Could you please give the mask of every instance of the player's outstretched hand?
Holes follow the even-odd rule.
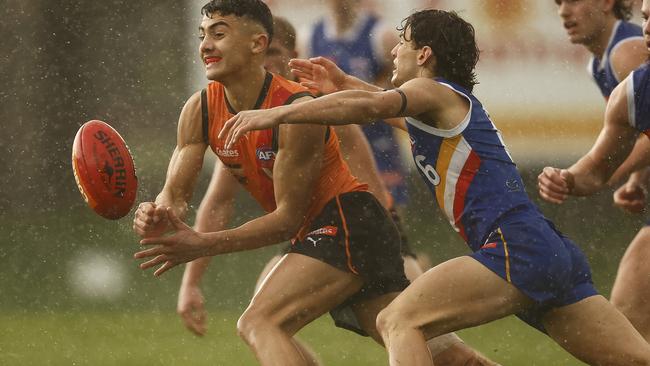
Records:
[[[619,207],[631,213],[639,214],[645,211],[647,192],[645,188],[641,185],[628,182],[617,189],[613,195],[614,204]]]
[[[347,74],[340,69],[334,62],[324,57],[315,57],[308,59],[294,59],[290,60],[289,64],[291,71],[299,80],[300,84],[310,89],[315,90],[323,94],[328,94],[342,90],[346,79]]]
[[[204,306],[204,298],[201,290],[199,286],[183,282],[180,289],[177,306],[177,311],[187,329],[198,336],[204,336],[207,330],[206,323],[207,313]]]
[[[159,276],[168,270],[181,263],[185,263],[208,255],[209,243],[203,236],[181,221],[176,215],[171,208],[167,208],[167,214],[170,225],[174,232],[172,235],[166,236],[144,238],[140,242],[141,245],[153,246],[154,247],[135,253],[134,258],[140,259],[153,258],[139,265],[142,270],[147,269],[162,264],[154,273],[155,276]]]
[[[167,213],[165,207],[159,206],[152,202],[145,202],[140,203],[135,213],[133,227],[136,234],[143,238],[162,236],[168,228]]]
[[[225,123],[218,136],[219,139],[224,139],[226,149],[230,149],[235,143],[249,131],[254,130],[260,130],[272,128],[280,124],[278,108],[274,108],[272,109],[243,111],[232,117]]]
[[[549,167],[545,167],[538,177],[538,187],[540,195],[544,200],[554,203],[559,204],[563,203],[572,192],[574,184],[574,177],[568,170]]]

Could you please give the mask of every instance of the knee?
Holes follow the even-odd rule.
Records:
[[[408,327],[408,323],[404,317],[403,314],[398,311],[389,305],[389,306],[380,311],[376,319],[376,326],[377,330],[386,341],[388,334],[396,331],[401,327]]]
[[[249,345],[253,345],[258,337],[262,334],[264,329],[269,325],[267,320],[255,309],[249,307],[240,317],[237,322],[237,330],[239,337]]]

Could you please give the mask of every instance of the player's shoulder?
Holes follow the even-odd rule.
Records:
[[[609,57],[612,68],[619,80],[624,79],[630,72],[638,67],[647,59],[648,55],[647,47],[642,38],[635,37],[633,38],[629,38],[619,43],[612,51]]]
[[[313,98],[314,96],[312,91],[296,82],[287,79],[277,74],[273,74],[273,80],[269,91],[272,99],[274,99],[274,104],[290,104],[301,98]]]

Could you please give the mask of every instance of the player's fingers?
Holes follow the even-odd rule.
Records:
[[[311,69],[313,66],[311,60],[305,59],[301,59],[295,58],[297,59],[291,59],[288,64],[290,68],[295,69],[306,70],[304,71]]]
[[[540,186],[539,191],[540,197],[549,202],[557,204],[561,204],[562,203],[566,200],[567,196],[560,193],[559,193],[549,190],[545,187]]]
[[[291,69],[291,72],[300,80],[304,80],[302,79],[309,80],[313,80],[314,78],[313,74],[310,69],[309,73],[302,70],[295,69]]]
[[[568,194],[569,190],[567,186],[565,181],[558,177],[554,177],[550,176],[545,172],[538,176],[538,186],[543,187],[548,190],[557,192],[563,194]],[[558,178],[560,179],[554,179]]]
[[[153,223],[155,224],[164,220],[167,216],[167,208],[163,206],[157,206],[154,210],[153,219]]]
[[[177,264],[170,261],[166,261],[163,265],[154,272],[154,276],[159,276],[163,274],[165,272],[177,265]]]
[[[223,126],[221,130],[218,135],[219,140],[225,138],[223,137],[229,136],[229,132],[237,120],[239,115],[240,114],[237,114],[229,119]]]
[[[140,264],[139,267],[143,270],[148,269],[162,263],[166,262],[168,259],[166,255],[159,255],[154,258]]]
[[[189,330],[196,335],[201,336],[203,335],[200,330],[200,326],[196,321],[192,315],[190,311],[188,311],[181,314],[183,321],[184,324],[188,330]]]
[[[545,167],[543,170],[543,176],[551,182],[555,184],[555,186],[562,187],[567,190],[567,194],[568,193],[568,189],[566,180],[562,177],[561,172],[562,172],[560,169],[551,167]]]

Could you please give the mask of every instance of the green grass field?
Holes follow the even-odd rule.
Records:
[[[235,329],[237,314],[222,311],[210,314],[210,330],[204,338],[195,337],[183,328],[179,320],[173,313],[107,312],[36,314],[3,314],[0,318],[3,330],[0,334],[0,365],[220,365],[256,365],[255,360],[242,341],[237,337]],[[503,365],[582,365],[543,336],[514,318],[508,318],[494,323],[460,333],[466,341]],[[387,365],[385,351],[369,339],[334,327],[329,317],[325,316],[303,330],[298,337],[311,345],[325,365],[350,366]]]

